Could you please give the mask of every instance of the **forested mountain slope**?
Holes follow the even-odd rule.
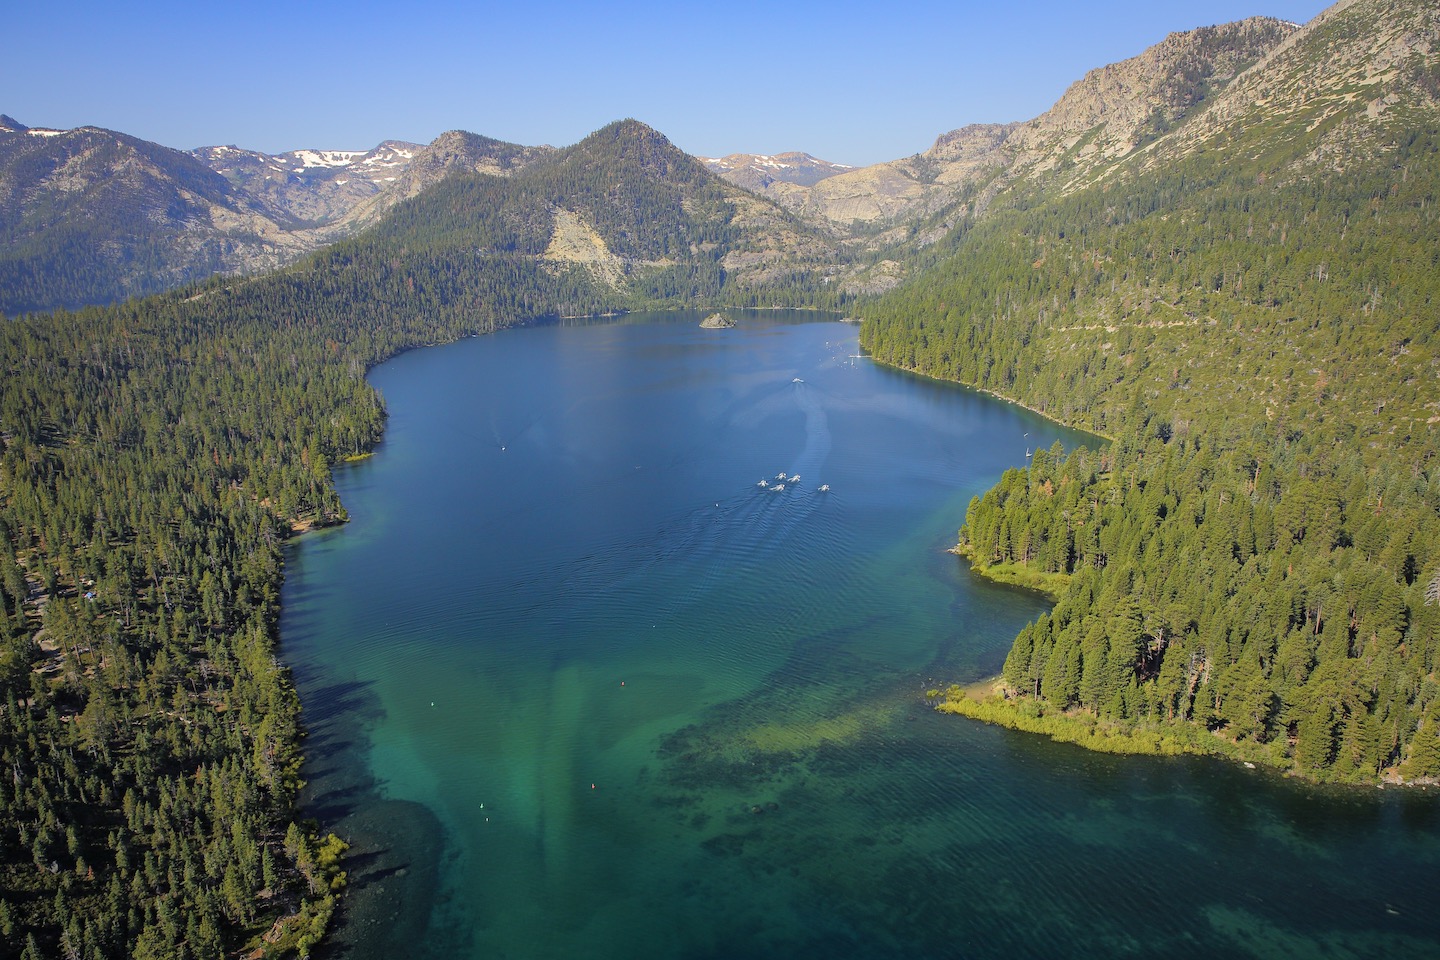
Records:
[[[7,118],[0,118],[0,315],[143,296],[229,269],[249,251],[283,245],[288,218],[241,190],[191,155],[93,126],[64,131],[33,130]],[[277,266],[281,258],[269,256],[264,265]]]
[[[386,187],[344,211],[336,221],[337,228],[342,232],[372,224],[398,203],[415,196],[457,171],[502,177],[512,175],[556,152],[551,146],[527,147],[464,131],[455,130],[443,133],[430,143],[415,150],[407,162],[395,172],[392,180],[387,177]]]
[[[428,269],[440,259],[458,266],[492,262],[506,267],[494,277],[504,289],[512,286],[511,277],[526,278],[518,287],[549,290],[549,309],[574,314],[654,302],[806,303],[839,297],[845,274],[837,246],[774,205],[722,181],[655,131],[636,121],[621,121],[506,178],[458,172],[393,211],[374,231],[355,243],[337,248],[336,256],[388,257],[399,253],[418,269]],[[480,296],[488,305],[510,295],[499,288]]]
[[[1429,4],[1360,1],[1327,12],[1234,82],[1209,108],[1076,193],[1036,186],[1001,196],[984,220],[962,224],[944,261],[867,311],[862,340],[877,358],[993,391],[1116,439],[1100,452],[1042,453],[971,506],[960,539],[981,566],[1014,565],[1069,577],[1055,611],[1018,636],[1003,673],[1014,716],[1070,713],[1164,734],[1200,748],[1226,747],[1325,779],[1440,776],[1440,688],[1434,679],[1440,639],[1440,398],[1435,389],[1440,361],[1440,128],[1437,11]]]

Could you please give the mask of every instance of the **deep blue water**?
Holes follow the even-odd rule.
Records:
[[[402,355],[372,372],[392,415],[378,455],[336,471],[350,525],[303,538],[290,554],[281,634],[307,709],[311,813],[353,838],[352,885],[335,952],[348,957],[672,958],[791,957],[1440,956],[1440,913],[1433,906],[1440,847],[1440,803],[1422,792],[1321,790],[1214,760],[1107,757],[930,711],[925,690],[996,673],[1015,631],[1045,608],[1039,597],[978,581],[948,552],[968,502],[1036,448],[1087,439],[990,397],[879,367],[858,356],[855,328],[807,313],[740,313],[737,329],[704,331],[690,312],[527,328]]]

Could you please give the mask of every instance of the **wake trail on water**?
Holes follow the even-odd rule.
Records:
[[[589,598],[637,593],[660,599],[653,615],[661,619],[711,593],[723,580],[772,560],[780,549],[792,548],[798,553],[833,547],[837,534],[833,528],[816,529],[810,522],[818,510],[835,495],[819,491],[817,478],[829,455],[832,441],[824,404],[818,391],[802,382],[794,382],[785,388],[804,417],[804,440],[800,450],[783,469],[721,501],[705,503],[663,525],[657,532],[615,543],[604,555],[578,565],[565,580],[566,595]]]
[[[754,577],[779,560],[802,562],[831,557],[842,548],[843,529],[838,522],[816,523],[827,514],[839,516],[829,505],[843,503],[839,494],[819,491],[822,473],[831,451],[832,439],[823,391],[801,381],[791,381],[754,404],[770,415],[792,408],[803,415],[803,439],[797,452],[784,463],[756,463],[756,474],[766,480],[747,483],[722,500],[709,498],[683,513],[660,519],[658,525],[639,534],[600,545],[569,563],[564,571],[530,569],[507,588],[492,592],[480,620],[532,629],[542,623],[551,632],[566,632],[581,610],[587,623],[598,632],[636,630],[637,609],[650,626],[677,618],[680,612],[706,599],[737,577]],[[764,604],[769,588],[761,581],[741,602],[756,606]],[[732,424],[754,410],[732,413]]]

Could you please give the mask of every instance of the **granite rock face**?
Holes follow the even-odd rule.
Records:
[[[770,195],[797,214],[842,233],[925,220],[970,198],[969,214],[979,211],[1004,187],[1020,179],[1059,181],[1059,190],[1075,189],[1091,181],[1094,175],[1181,124],[1245,70],[1302,28],[1271,18],[1258,18],[1171,35],[1136,57],[1093,70],[1074,83],[1047,113],[1023,123],[970,125],[941,135],[925,153],[841,173],[810,185],[768,190]]]

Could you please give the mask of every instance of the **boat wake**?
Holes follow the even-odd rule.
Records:
[[[802,477],[820,474],[831,449],[831,435],[821,395],[801,380],[782,388],[804,416],[804,443],[787,468],[720,501],[708,500],[683,515],[671,518],[643,537],[613,544],[601,555],[580,559],[569,572],[560,591],[566,607],[572,602],[592,604],[607,595],[630,596],[637,592],[665,599],[653,613],[657,620],[673,615],[676,609],[696,602],[739,573],[761,571],[778,559],[790,565],[818,551],[822,554],[838,549],[836,526],[812,523],[816,510],[834,497],[826,484],[823,491],[807,485]]]

